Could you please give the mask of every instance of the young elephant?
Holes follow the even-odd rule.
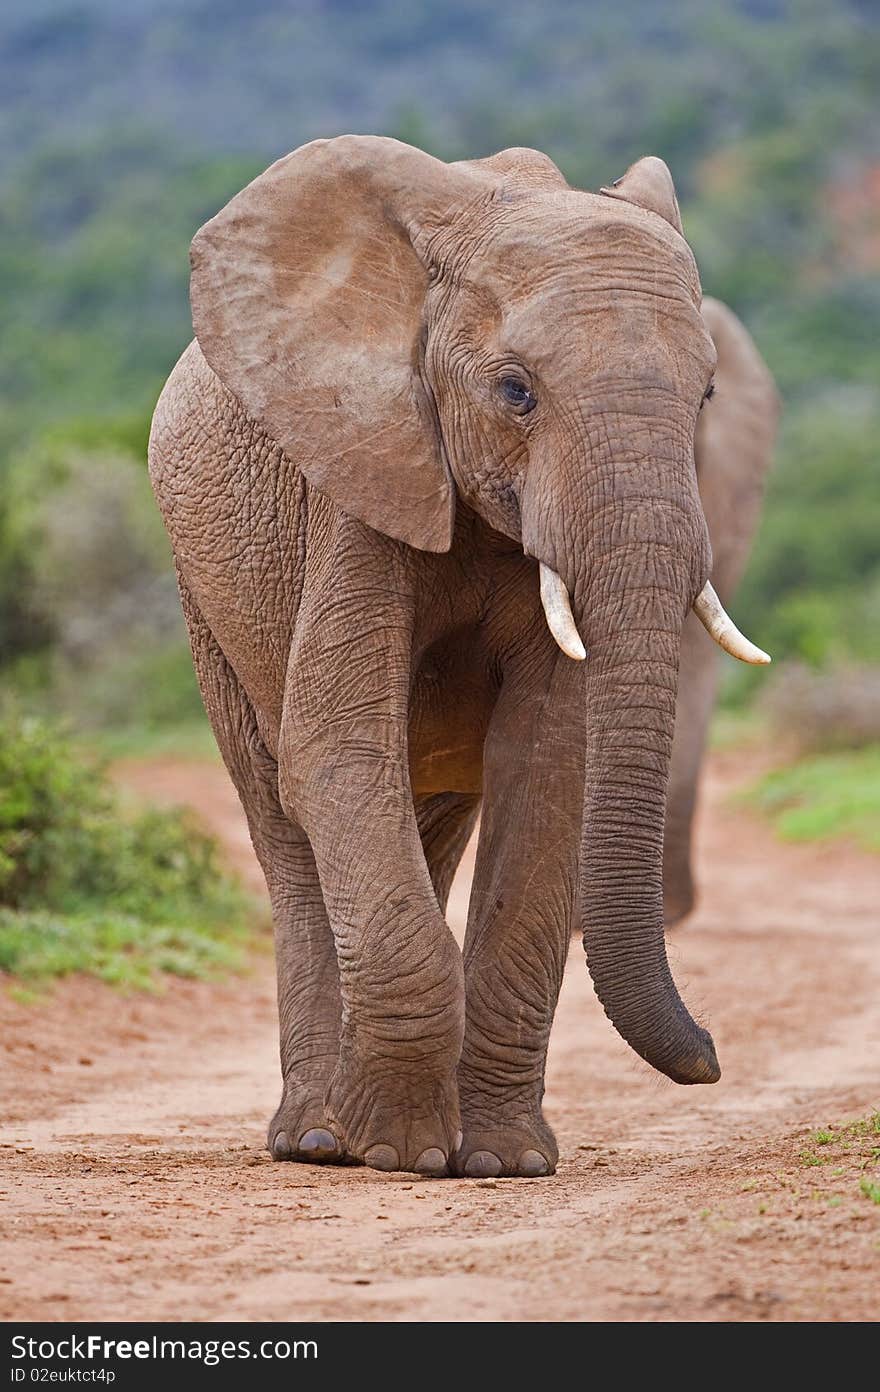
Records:
[[[694,468],[694,430],[715,369],[715,347],[700,313],[700,285],[665,164],[646,158],[599,196],[570,189],[550,159],[526,149],[450,166],[390,139],[349,136],[304,146],[263,173],[197,234],[192,249],[195,335],[158,402],[150,445],[151,477],[172,541],[203,699],[245,810],[271,895],[276,930],[283,1095],[268,1136],[276,1159],[359,1160],[381,1170],[537,1175],[553,1171],[558,1149],[541,1111],[546,1050],[579,887],[589,968],[608,1017],[641,1057],[682,1084],[719,1078],[713,1042],[680,1001],[665,956],[662,887],[664,817],[683,622],[693,607],[719,643],[749,662],[767,660],[730,623],[708,582],[711,551]],[[443,918],[447,891],[482,798],[484,813],[463,958]]]

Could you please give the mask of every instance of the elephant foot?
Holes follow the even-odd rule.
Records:
[[[455,1175],[470,1178],[520,1177],[529,1178],[543,1177],[554,1174],[558,1158],[558,1148],[553,1133],[540,1115],[536,1120],[492,1124],[465,1122],[461,1144],[453,1157],[452,1165]]]
[[[450,1158],[460,1137],[458,1098],[454,1073],[448,1080],[408,1083],[406,1078],[384,1079],[381,1085],[358,1077],[356,1071],[339,1069],[329,1085],[326,1110],[335,1132],[344,1136],[347,1151],[370,1168],[380,1171],[405,1171],[433,1177],[441,1177],[450,1174]]]
[[[268,1148],[274,1160],[316,1164],[343,1163],[349,1159],[344,1145],[328,1125],[323,1102],[323,1089],[304,1091],[286,1085],[281,1102],[269,1126],[268,1135]]]

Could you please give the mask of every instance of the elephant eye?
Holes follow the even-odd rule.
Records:
[[[700,405],[700,409],[702,409],[703,405],[710,401],[715,394],[716,386],[714,378],[709,384],[705,392]]]
[[[500,390],[506,402],[517,410],[519,414],[526,415],[537,406],[537,399],[525,382],[518,378],[509,376],[502,379],[500,383]]]

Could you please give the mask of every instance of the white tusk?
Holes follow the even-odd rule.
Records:
[[[725,611],[712,585],[707,581],[693,605],[693,610],[715,642],[731,655],[744,662],[756,665],[764,665],[771,662],[771,657],[746,638],[736,627]]]
[[[586,651],[577,629],[572,612],[567,588],[560,576],[545,564],[540,563],[540,588],[541,600],[548,626],[553,637],[561,650],[574,660],[581,661],[586,658]]]

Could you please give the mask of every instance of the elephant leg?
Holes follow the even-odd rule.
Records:
[[[336,943],[342,1001],[342,1030],[339,1059],[326,1091],[327,1114],[348,1151],[374,1169],[444,1174],[460,1133],[456,1074],[464,1023],[464,995],[461,955],[439,907],[422,848],[412,797],[388,795],[390,790],[362,780],[340,754],[327,750],[326,778],[297,788],[296,805],[303,810]],[[333,810],[332,824],[325,821],[327,803]],[[339,769],[339,783],[329,769]]]
[[[550,649],[541,655],[545,677],[535,676],[535,663],[503,687],[492,720],[485,750],[483,812],[464,954],[466,990],[466,1033],[458,1074],[463,1138],[454,1162],[458,1174],[541,1176],[553,1172],[558,1156],[556,1141],[541,1112],[547,1048],[569,944],[576,887],[583,787],[584,711],[581,675],[574,663]]]
[[[448,792],[416,797],[415,802],[418,827],[427,864],[440,909],[445,912],[452,881],[479,815],[480,796],[472,794]]]
[[[414,606],[407,555],[347,520],[339,518],[335,538],[313,548],[288,669],[279,759],[281,805],[304,826],[312,847],[336,945],[342,1003],[340,1057],[326,1091],[327,1114],[350,1153],[376,1169],[445,1173],[460,1130],[456,1073],[464,1025],[464,991],[461,955],[441,912],[425,858],[410,784],[408,746]],[[358,603],[341,605],[338,595],[352,592]]]
[[[692,829],[697,800],[701,766],[719,678],[718,650],[694,615],[688,615],[682,635],[676,718],[668,787],[664,842],[663,877],[664,918],[667,929],[684,918],[693,910],[696,894],[692,866]]]
[[[338,1059],[341,1016],[338,969],[333,937],[322,898],[314,857],[304,831],[286,817],[279,802],[277,765],[261,740],[253,707],[207,625],[181,575],[178,579],[202,696],[222,755],[246,814],[252,841],[269,889],[275,935],[283,1090],[281,1102],[269,1126],[268,1141],[271,1153],[277,1160],[337,1161],[343,1158],[342,1147],[328,1126],[324,1112],[324,1091]]]

